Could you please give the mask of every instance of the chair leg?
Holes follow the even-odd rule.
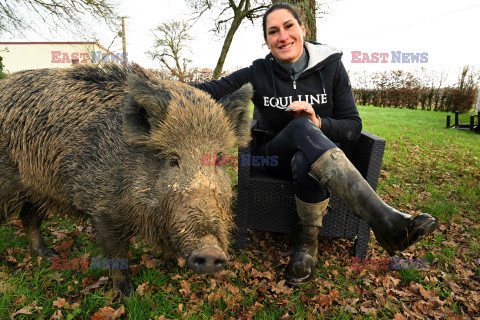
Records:
[[[353,254],[354,257],[359,257],[365,259],[367,254],[368,244],[370,233],[370,229],[367,223],[360,221],[359,224],[357,235],[354,245]]]
[[[245,249],[246,245],[247,233],[247,229],[243,227],[238,227],[237,231],[236,229],[235,240],[235,250],[238,251],[244,249]]]

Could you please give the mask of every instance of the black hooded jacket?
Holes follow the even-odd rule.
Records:
[[[285,112],[286,107],[294,101],[300,100],[310,103],[321,120],[321,130],[331,141],[338,142],[355,140],[359,137],[362,127],[362,123],[354,100],[350,83],[347,73],[341,61],[342,52],[330,46],[306,41],[305,46],[309,55],[309,60],[306,68],[297,80],[293,81],[287,70],[278,64],[271,53],[263,59],[255,60],[250,67],[241,69],[221,79],[194,85],[196,87],[211,94],[214,99],[218,100],[222,97],[236,90],[248,82],[252,83],[254,90],[253,102],[260,116],[259,123],[260,128],[269,131],[269,134],[274,135],[283,129],[294,117],[290,112]]]

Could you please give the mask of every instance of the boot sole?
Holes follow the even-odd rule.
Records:
[[[286,279],[285,283],[290,286],[292,287],[296,287],[297,288],[302,286],[308,283],[310,281],[300,282],[302,283],[291,282],[287,280]]]

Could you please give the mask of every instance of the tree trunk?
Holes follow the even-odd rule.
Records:
[[[235,33],[239,27],[243,19],[243,16],[238,16],[240,17],[235,16],[233,20],[229,30],[224,41],[220,55],[213,73],[212,79],[215,80],[219,78],[222,72],[224,63]]]
[[[272,3],[285,2],[295,6],[299,11],[306,28],[306,34],[305,39],[307,40],[316,41],[317,37],[316,32],[316,4],[315,0],[273,0]]]

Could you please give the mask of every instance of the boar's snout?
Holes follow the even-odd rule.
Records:
[[[188,267],[196,273],[204,273],[209,274],[217,272],[222,270],[225,266],[227,262],[227,258],[223,252],[216,248],[212,247],[208,247],[192,253],[187,260]]]

